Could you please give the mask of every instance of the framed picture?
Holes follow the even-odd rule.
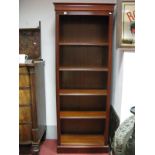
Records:
[[[122,2],[122,27],[121,42],[121,46],[124,47],[134,47],[135,45],[135,2]]]

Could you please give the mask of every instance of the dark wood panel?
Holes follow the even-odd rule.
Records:
[[[94,47],[88,46],[61,46],[60,49],[60,66],[67,67],[71,66],[74,67],[107,67],[108,65],[108,49],[107,47],[103,47],[93,46]]]
[[[104,131],[105,123],[104,119],[62,119],[61,122],[61,134],[104,134]]]
[[[34,29],[20,29],[19,32],[19,54],[26,54],[30,57],[28,58],[34,59],[39,58],[41,54],[40,49],[40,29],[38,28]]]
[[[97,111],[105,111],[106,109],[106,98],[108,97],[104,96],[60,96],[60,110],[63,111],[94,111],[92,110]]]
[[[74,72],[68,71],[64,71],[66,72],[61,72],[60,75],[60,88],[63,89],[107,89],[107,73],[105,72],[89,72],[77,71],[79,72],[73,71]]]
[[[60,16],[60,41],[63,42],[80,42],[78,43],[88,42],[92,43],[93,42],[103,42],[103,43],[108,41],[108,17],[106,16],[71,16],[67,15],[69,16]]]

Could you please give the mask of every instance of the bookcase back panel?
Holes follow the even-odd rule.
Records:
[[[101,119],[66,119],[68,120],[62,119],[61,122],[61,133],[64,134],[104,134],[104,130],[105,120]]]
[[[64,71],[66,72],[61,72],[60,75],[60,88],[63,89],[106,89],[107,87],[107,72],[90,72],[80,71],[76,72],[72,71]]]
[[[106,16],[86,16],[72,15],[69,15],[65,16],[60,16],[60,41],[63,42],[107,42],[108,40],[108,17]]]
[[[61,46],[60,49],[60,66],[69,66],[88,67],[107,67],[108,62],[108,47],[94,46]]]
[[[60,99],[60,110],[63,111],[105,111],[106,109],[106,98],[107,100],[106,96],[61,96]]]

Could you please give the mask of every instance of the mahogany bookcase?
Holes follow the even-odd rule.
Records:
[[[113,16],[114,4],[108,4],[74,3],[54,3],[56,14],[56,87],[57,121],[57,131],[58,135],[57,150],[59,153],[64,152],[68,153],[73,152],[108,152],[109,148],[108,143],[110,100],[111,90],[110,92],[111,82],[112,58],[112,34]]]

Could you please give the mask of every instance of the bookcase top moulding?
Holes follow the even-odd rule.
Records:
[[[85,3],[94,4],[116,4],[116,0],[84,0],[86,1],[80,0],[76,1],[70,0],[53,0],[53,3],[76,3],[87,4]]]
[[[107,15],[110,13],[108,12],[113,12],[114,10],[114,5],[116,4],[112,3],[79,3],[81,2],[74,3],[76,2],[72,3],[62,3],[54,2],[55,7],[55,11],[57,11],[57,13],[61,13],[60,14],[64,12],[62,11],[69,11],[67,12],[71,11],[70,14],[75,14],[74,12],[86,11],[85,13],[87,14],[86,12],[89,11],[87,12],[92,11],[94,11],[93,15],[94,14],[95,15],[96,13],[96,15],[101,12],[106,14]],[[81,16],[84,12],[81,12],[80,14]],[[76,13],[77,16],[79,14],[77,13]],[[91,14],[92,16],[92,13],[90,13]]]

